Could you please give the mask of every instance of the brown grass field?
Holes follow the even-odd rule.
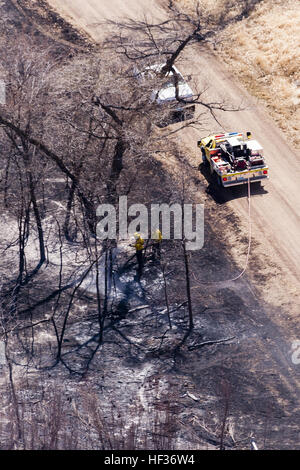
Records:
[[[224,31],[215,46],[217,55],[225,62],[227,67],[234,72],[235,76],[247,89],[253,95],[264,103],[272,117],[286,134],[293,146],[300,147],[300,111],[299,107],[300,97],[300,2],[296,0],[263,0],[248,17]],[[206,8],[211,13],[218,15],[224,5],[224,0],[201,0],[200,4]],[[176,0],[177,5],[186,10],[191,10],[196,4],[196,0]]]

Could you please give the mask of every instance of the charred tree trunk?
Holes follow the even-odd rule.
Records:
[[[18,246],[19,244],[19,271],[16,283],[16,288],[14,291],[14,295],[17,296],[21,286],[23,283],[23,277],[25,270],[26,263],[25,252],[25,245],[28,235],[29,231],[30,209],[30,203],[25,212],[25,217],[22,212],[18,223],[19,227]],[[23,213],[23,208],[22,211]]]
[[[122,136],[119,136],[116,144],[110,173],[109,180],[107,186],[108,196],[111,203],[115,203],[117,196],[117,183],[123,168],[123,159],[127,146]]]
[[[71,213],[72,206],[74,198],[76,188],[76,184],[73,180],[71,186],[69,190],[67,205],[66,212],[63,229],[65,237],[69,242],[73,242],[73,239],[70,235],[69,228]]]
[[[91,138],[92,119],[90,118],[89,124],[89,128],[88,137],[84,147],[84,152],[80,159],[78,167],[74,175],[76,179],[72,181],[71,188],[69,189],[69,193],[68,197],[66,214],[63,228],[65,237],[68,241],[72,242],[75,240],[70,235],[69,228],[71,212],[72,207],[74,199],[76,189],[78,185],[81,172],[85,156],[85,152],[88,148]],[[91,224],[94,225],[94,223]],[[94,228],[93,231],[94,234]]]
[[[161,71],[164,75],[165,74],[169,73],[172,69],[173,65],[174,66],[177,59],[186,46],[192,41],[196,39],[199,40],[205,40],[204,36],[200,35],[200,25],[198,24],[194,31],[183,40],[176,49],[167,60],[165,65],[162,69]]]
[[[191,298],[190,279],[189,265],[188,256],[186,250],[185,241],[183,241],[183,247],[184,259],[186,278],[186,288],[188,305],[189,321],[189,333],[194,327],[193,317],[192,302]]]
[[[38,271],[45,261],[46,259],[45,252],[44,235],[43,231],[41,218],[39,209],[36,198],[33,180],[31,172],[29,173],[30,183],[30,187],[31,201],[33,206],[33,210],[36,222],[36,226],[37,228],[39,241],[40,259],[37,265],[28,277],[28,280],[34,276]]]
[[[127,148],[127,143],[124,136],[123,127],[123,121],[119,118],[117,114],[112,107],[101,102],[100,97],[93,97],[93,103],[97,106],[101,107],[105,112],[113,121],[117,136],[116,135],[117,141],[115,147],[109,179],[107,186],[108,197],[110,202],[113,203],[115,202],[117,196],[116,187],[119,177],[123,168],[123,159],[125,152]]]
[[[29,282],[39,270],[46,260],[45,251],[44,236],[40,212],[37,202],[35,190],[35,184],[31,169],[30,167],[31,163],[31,158],[26,144],[24,143],[23,161],[26,169],[27,177],[27,182],[29,186],[30,200],[32,205],[38,234],[39,244],[40,257],[39,261],[36,266],[26,277],[23,284],[25,284]],[[35,154],[35,148],[34,151]]]

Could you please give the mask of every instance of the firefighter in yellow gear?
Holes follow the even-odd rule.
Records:
[[[144,246],[144,240],[139,233],[136,232],[134,235],[135,237],[135,241],[134,246],[136,249],[136,251],[140,251],[143,250]]]
[[[152,236],[153,242],[153,253],[154,259],[156,256],[159,260],[161,257],[161,243],[163,238],[162,235],[161,231],[158,229],[157,229]]]
[[[134,235],[135,238],[135,242],[133,246],[134,246],[136,250],[136,254],[138,266],[138,273],[139,277],[142,273],[143,269],[143,254],[144,244],[144,240],[139,233],[136,232]]]
[[[252,135],[251,132],[248,131],[246,135],[247,135],[247,139],[249,140],[252,139]]]

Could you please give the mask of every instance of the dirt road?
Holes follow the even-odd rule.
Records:
[[[61,2],[58,0],[49,0],[48,3],[59,13],[73,24],[87,32],[95,41],[103,39],[103,34],[104,28],[98,24],[108,19],[113,20],[127,17],[134,18],[140,18],[143,14],[147,14],[148,18],[160,18],[164,11],[156,5],[154,1],[144,0],[90,0],[83,2],[80,0],[68,0]]]

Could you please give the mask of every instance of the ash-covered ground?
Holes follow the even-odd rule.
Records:
[[[231,251],[233,239],[243,245],[245,258],[248,244],[247,236],[239,227],[239,220],[226,205],[226,199],[219,191],[207,192],[207,177],[181,160],[180,166],[189,176],[190,185],[186,195],[187,200],[205,204],[205,243],[201,250],[189,254],[194,327],[182,345],[189,323],[184,260],[181,243],[177,241],[163,241],[160,261],[152,257],[150,248],[146,254],[144,273],[139,281],[136,276],[136,266],[133,249],[124,243],[111,263],[112,273],[103,342],[99,344],[99,324],[94,271],[75,292],[66,290],[57,304],[57,295],[42,304],[38,303],[53,292],[53,279],[59,271],[62,253],[67,261],[65,280],[74,281],[74,271],[78,277],[84,265],[79,246],[65,243],[62,249],[53,241],[47,265],[42,272],[39,289],[24,293],[24,306],[30,293],[37,307],[26,314],[26,308],[11,329],[8,346],[9,362],[2,358],[1,373],[2,405],[0,415],[0,448],[53,449],[218,449],[221,445],[227,449],[249,449],[252,436],[260,449],[299,449],[299,366],[292,363],[289,338],[286,331],[275,320],[284,314],[263,301],[261,294],[246,276],[232,282],[242,269],[233,262]],[[180,196],[180,179],[165,168],[161,161],[157,161],[153,173],[153,161],[147,164],[137,182],[132,198],[173,201]],[[62,361],[56,364],[57,338],[48,317],[56,309],[59,323],[72,297],[72,309],[69,314],[61,352]],[[12,30],[24,27],[25,18],[6,0],[0,7]],[[66,189],[55,180],[49,187],[54,194],[53,207]],[[8,213],[2,213],[5,221],[4,239],[16,229]],[[45,230],[51,238],[53,220],[49,217]],[[220,229],[220,217],[228,221],[226,228]],[[59,54],[70,53],[65,47],[59,44]],[[38,32],[39,41],[52,41]],[[103,270],[101,266],[99,282],[103,284]],[[31,251],[34,255],[36,241],[32,240]],[[260,266],[257,261],[255,268],[259,277]],[[261,274],[261,285],[267,282]],[[26,29],[36,27],[26,23]],[[237,197],[244,196],[241,189]]]

